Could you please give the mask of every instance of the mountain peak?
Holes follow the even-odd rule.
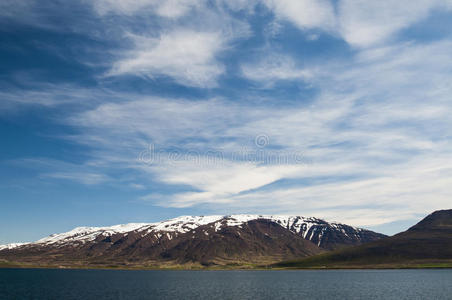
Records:
[[[409,229],[409,231],[427,230],[431,230],[452,229],[452,208],[447,210],[439,210],[432,213],[426,217],[418,223]]]

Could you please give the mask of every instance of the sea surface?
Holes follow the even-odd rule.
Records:
[[[169,299],[367,299],[452,299],[452,269],[433,270],[319,270],[281,271],[143,271],[109,270],[63,270],[41,269],[0,269],[0,299]]]

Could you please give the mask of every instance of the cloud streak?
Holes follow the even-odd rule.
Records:
[[[222,38],[220,33],[212,32],[200,32],[188,30],[176,30],[166,34],[162,34],[159,38],[149,38],[141,36],[131,35],[135,48],[125,55],[125,58],[115,62],[111,70],[107,75],[114,76],[125,74],[133,74],[143,76],[150,78],[163,75],[174,78],[176,82],[190,86],[209,87],[215,86],[217,77],[221,75],[224,71],[224,66],[216,60],[216,56],[225,46],[225,42]]]
[[[251,80],[261,82],[267,82],[270,88],[275,81],[306,81],[313,76],[312,72],[309,70],[305,70],[297,66],[295,62],[291,57],[279,55],[267,55],[257,63],[251,63],[242,65],[241,69],[243,76]]]

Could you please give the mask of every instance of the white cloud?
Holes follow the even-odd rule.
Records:
[[[303,30],[313,28],[318,28],[329,31],[333,30],[335,25],[335,21],[334,8],[329,0],[264,0],[264,3],[275,12],[276,16],[281,19],[287,19]]]
[[[198,157],[197,161],[193,160],[166,162],[150,167],[148,171],[156,172],[158,180],[171,184],[181,184],[191,186],[200,192],[186,192],[173,195],[162,204],[166,206],[181,207],[185,207],[203,203],[216,203],[222,199],[227,203],[230,197],[243,192],[259,188],[295,173],[304,166],[258,165],[257,163],[223,160],[214,162],[210,161],[205,157]]]
[[[143,151],[146,144],[154,143],[160,147],[175,146],[183,147],[195,143],[189,139],[194,138],[215,143],[222,138],[221,133],[226,127],[237,121],[237,117],[240,107],[235,105],[228,105],[222,101],[214,99],[201,101],[192,101],[181,99],[171,99],[148,97],[142,97],[134,95],[123,95],[128,100],[116,103],[105,103],[92,110],[74,116],[69,120],[72,125],[81,126],[88,135],[81,137],[89,144],[93,139],[102,141],[107,144],[116,144],[115,136],[121,136],[124,143],[137,144]]]
[[[82,107],[91,107],[103,102],[103,97],[107,97],[113,101],[116,96],[108,91],[100,89],[95,91],[88,89],[67,84],[56,84],[37,82],[35,77],[26,76],[18,80],[23,86],[27,86],[29,89],[14,89],[12,88],[7,91],[0,91],[0,111],[7,111],[20,109],[25,106],[36,105],[48,107],[52,107],[71,104],[76,104]]]
[[[355,47],[368,47],[383,44],[393,37],[400,31],[428,17],[432,11],[442,9],[452,9],[451,1],[445,0],[402,0],[398,1],[388,0],[375,1],[357,0],[337,0],[337,11],[333,6],[332,2],[328,0],[317,1],[313,0],[282,0],[278,1],[268,0],[262,1],[273,11],[278,19],[287,20],[303,30],[317,28],[334,35],[342,37],[346,42]]]
[[[127,53],[125,58],[114,63],[109,75],[131,74],[145,76],[150,78],[163,75],[172,77],[179,83],[192,86],[207,87],[215,86],[217,77],[224,72],[224,67],[221,63],[217,61],[216,56],[225,46],[225,41],[219,32],[200,32],[188,30],[176,30],[168,33],[163,34],[158,38],[154,38],[132,35],[130,36],[136,47]]]
[[[111,13],[117,14],[130,15],[141,13],[144,11],[152,12],[160,16],[170,18],[175,18],[182,17],[192,9],[203,5],[204,1],[202,0],[166,0],[162,1],[156,0],[97,0],[93,2],[95,10],[100,14],[103,15]]]
[[[339,12],[338,16],[341,34],[345,40],[353,46],[364,47],[380,44],[386,41],[399,31],[406,28],[414,23],[418,22],[429,16],[432,10],[438,8],[448,8],[448,2],[440,0],[402,0],[394,1],[390,0],[372,1],[341,0],[339,3]]]
[[[245,11],[249,13],[254,13],[254,9],[257,4],[261,2],[260,0],[216,0],[216,3],[219,4],[221,3],[230,9],[234,11]]]
[[[39,170],[40,174],[40,178],[45,179],[51,178],[56,179],[73,181],[87,185],[93,185],[105,183],[113,180],[110,176],[106,174],[107,169],[93,169],[94,164],[89,162],[80,164],[76,164],[59,160],[46,158],[40,157],[42,158],[24,158],[10,161],[8,162],[23,168],[29,168]]]
[[[272,54],[274,55],[268,55],[257,63],[253,64],[249,63],[241,66],[243,75],[247,78],[256,81],[261,81],[269,83],[280,80],[297,80],[302,81],[310,78],[313,76],[311,71],[299,68],[291,57],[287,56]]]
[[[30,0],[5,0],[1,2],[0,3],[0,16],[3,17],[12,18],[20,16],[21,17],[26,14],[30,12],[31,8],[35,3],[34,1]]]
[[[103,174],[99,173],[87,173],[81,172],[83,173],[71,172],[56,172],[52,173],[48,173],[42,174],[42,177],[69,180],[74,181],[87,185],[92,185],[104,183],[104,182],[109,181],[109,177]]]

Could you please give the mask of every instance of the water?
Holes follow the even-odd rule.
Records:
[[[39,269],[0,269],[0,299],[169,299],[334,299],[452,299],[452,270],[372,270],[266,271],[131,271],[109,270],[61,270]]]

